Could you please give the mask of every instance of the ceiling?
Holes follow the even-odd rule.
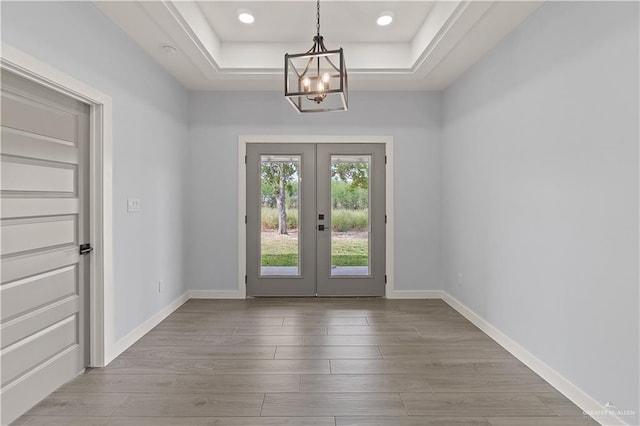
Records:
[[[306,52],[311,46],[316,30],[316,4],[314,0],[293,0],[223,1],[95,1],[96,6],[187,88],[194,90],[283,90],[284,54]],[[321,31],[328,49],[344,48],[351,90],[439,90],[444,89],[541,5],[542,1],[427,1],[323,0],[320,5]],[[393,12],[393,22],[387,27],[379,27],[375,22],[381,12]],[[251,24],[242,24],[238,19],[239,9],[250,10],[256,20]],[[164,46],[176,48],[170,54]]]

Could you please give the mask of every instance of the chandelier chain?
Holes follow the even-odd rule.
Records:
[[[321,1],[317,0],[317,35],[319,38],[320,34],[320,2]]]

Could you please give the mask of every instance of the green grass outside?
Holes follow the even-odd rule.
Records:
[[[298,252],[297,240],[294,238],[283,237],[267,238],[262,245],[262,266],[297,266],[298,262]],[[338,239],[333,241],[332,248],[332,266],[368,266],[368,239]]]

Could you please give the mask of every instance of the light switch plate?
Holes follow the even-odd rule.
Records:
[[[141,203],[140,199],[136,198],[129,198],[127,201],[127,212],[131,213],[134,212],[140,212],[141,210]]]

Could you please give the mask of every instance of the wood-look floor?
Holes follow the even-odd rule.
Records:
[[[190,300],[105,368],[91,370],[62,387],[18,420],[15,424],[42,425],[226,425],[246,426],[283,425],[323,426],[416,426],[420,425],[567,426],[597,424],[544,381],[442,301],[416,300],[352,299],[252,299],[237,301]]]

